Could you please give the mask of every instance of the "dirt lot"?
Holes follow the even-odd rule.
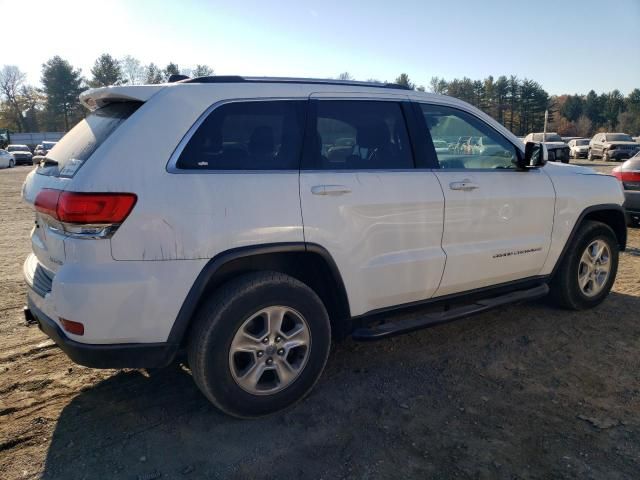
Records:
[[[335,345],[325,374],[309,398],[287,413],[255,421],[237,421],[219,414],[196,389],[186,368],[179,366],[151,372],[136,370],[93,370],[75,365],[36,328],[25,326],[21,313],[25,295],[20,267],[29,250],[28,236],[34,215],[19,199],[20,187],[29,167],[0,171],[0,467],[1,478],[123,478],[127,479],[250,478],[639,478],[640,469],[640,231],[630,231],[629,251],[622,255],[618,279],[610,298],[596,310],[578,313],[556,310],[542,303],[513,306],[465,320],[377,343],[361,344],[350,341]]]

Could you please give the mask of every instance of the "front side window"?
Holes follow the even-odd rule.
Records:
[[[311,143],[309,167],[316,169],[413,169],[413,159],[402,109],[399,103],[388,101],[322,100],[316,102],[316,128]]]
[[[180,169],[221,170],[281,170],[298,169],[304,128],[304,101],[272,101],[235,102],[222,105],[214,109],[202,123],[190,139],[177,160],[176,167]]]
[[[449,107],[425,104],[421,104],[420,106],[432,138],[447,141],[448,149],[434,148],[441,169],[515,169],[518,152],[513,144],[490,127],[466,112]]]

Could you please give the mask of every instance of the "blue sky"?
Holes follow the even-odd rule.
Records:
[[[606,2],[587,0],[531,0],[524,2],[499,0],[419,1],[410,0],[324,1],[320,2],[288,1],[120,0],[105,1],[89,0],[0,0],[0,11],[17,21],[3,22],[4,38],[17,40],[3,45],[0,64],[15,64],[28,73],[30,82],[39,82],[41,64],[55,54],[63,56],[87,75],[95,58],[104,51],[118,57],[130,54],[147,63],[152,61],[164,67],[170,60],[186,68],[202,62],[211,65],[217,74],[324,77],[334,77],[346,70],[358,79],[393,80],[400,72],[406,72],[415,83],[427,85],[431,76],[480,78],[512,74],[537,80],[549,93],[585,93],[592,88],[599,92],[617,88],[625,94],[640,85],[640,0],[610,0]]]

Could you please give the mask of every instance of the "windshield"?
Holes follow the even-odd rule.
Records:
[[[633,142],[633,140],[629,135],[625,134],[606,134],[605,137],[605,141],[624,141]]]
[[[47,154],[46,159],[57,165],[57,172],[52,174],[63,177],[72,177],[78,169],[111,134],[120,125],[134,112],[138,109],[141,103],[137,102],[127,102],[111,104],[97,110],[81,121],[58,142]],[[46,147],[46,142],[42,144]]]
[[[43,142],[43,144],[39,146],[42,148],[49,149],[53,148],[56,144],[56,142]]]
[[[7,149],[9,152],[13,152],[22,151],[28,152],[30,151],[27,146],[16,145],[14,146],[8,146]]]
[[[583,139],[585,140],[576,140],[575,144],[578,146],[584,146],[589,145],[589,140],[587,139]]]

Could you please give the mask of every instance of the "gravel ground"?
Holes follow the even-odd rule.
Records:
[[[608,300],[595,310],[578,313],[557,310],[541,302],[512,306],[457,322],[375,343],[342,342],[334,346],[326,371],[312,394],[289,412],[254,421],[236,421],[217,412],[197,390],[186,367],[179,365],[160,370],[93,370],[75,365],[36,328],[25,326],[21,310],[26,296],[20,267],[28,252],[33,213],[19,200],[20,187],[29,167],[0,171],[0,470],[2,478],[121,478],[128,479],[273,478],[584,478],[631,479],[640,477],[640,233],[630,229],[629,250],[622,255],[618,279]],[[596,164],[605,172],[614,164]]]

